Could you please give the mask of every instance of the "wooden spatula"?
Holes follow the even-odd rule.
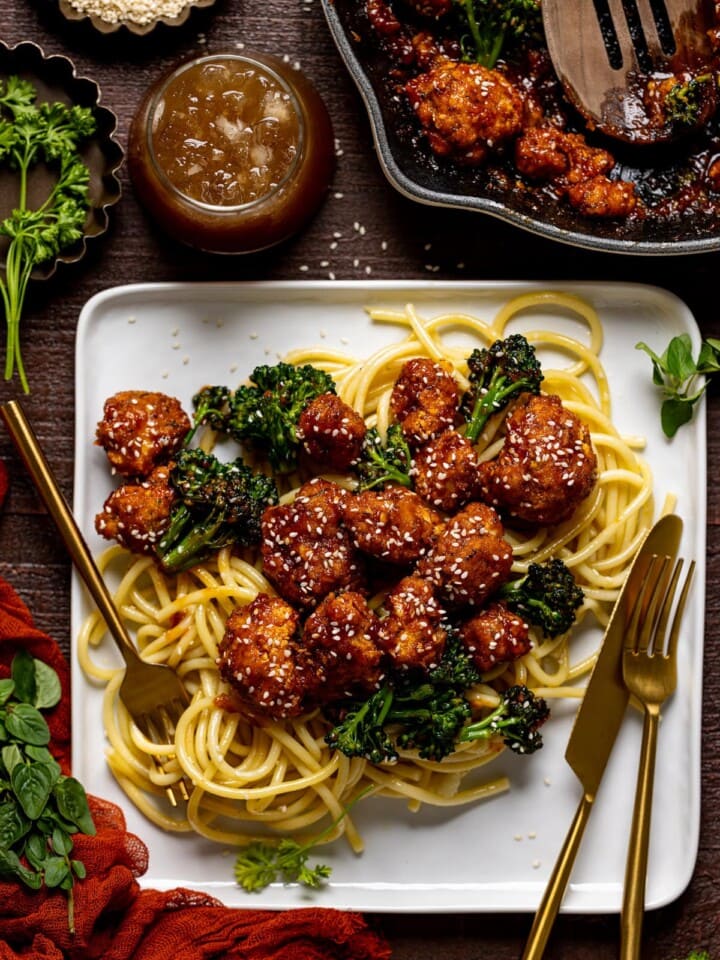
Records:
[[[714,0],[542,0],[542,10],[548,48],[553,64],[569,98],[591,127],[630,143],[645,144],[671,140],[702,123],[717,107],[717,81],[711,66],[715,58],[708,33],[716,24]],[[686,117],[678,121],[677,112],[670,109],[673,95],[688,98]],[[674,88],[670,101],[665,98]]]

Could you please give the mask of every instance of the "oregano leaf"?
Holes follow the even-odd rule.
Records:
[[[49,744],[50,738],[50,732],[45,720],[37,709],[28,703],[21,702],[8,711],[5,722],[8,732],[13,736],[25,743],[41,746]]]

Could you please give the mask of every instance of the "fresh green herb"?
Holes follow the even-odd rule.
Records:
[[[79,832],[94,836],[95,830],[83,786],[74,778],[64,775],[49,750],[50,730],[40,710],[52,707],[59,701],[61,693],[60,683],[55,670],[21,650],[13,659],[10,679],[0,680],[0,878],[19,880],[35,891],[44,886],[64,890],[67,896],[69,930],[74,933],[74,911],[73,890],[75,879],[85,877],[85,868],[82,862],[72,858],[73,835]]]
[[[636,343],[636,348],[645,352],[652,359],[653,373],[653,382],[662,389],[661,421],[663,432],[669,437],[673,437],[679,428],[692,419],[694,407],[706,390],[707,382],[701,382],[699,378],[710,376],[720,371],[720,340],[709,338],[702,342],[696,359],[693,358],[691,338],[686,333],[672,338],[663,354],[659,355],[643,342]]]
[[[694,951],[689,954],[681,960],[711,960],[710,954],[706,951]]]
[[[476,62],[491,70],[507,47],[542,35],[542,24],[539,0],[455,0],[459,11],[463,32],[461,43],[464,60]]]
[[[19,328],[24,301],[33,267],[51,259],[82,237],[89,206],[88,193],[89,171],[79,154],[79,145],[95,131],[95,120],[89,108],[55,102],[36,104],[37,91],[29,81],[12,75],[0,84],[0,161],[19,174],[17,205],[0,224],[0,232],[10,240],[5,259],[5,278],[0,280],[0,288],[7,327],[5,379],[10,380],[16,369],[23,389],[27,393],[29,388],[21,353]],[[56,181],[44,202],[35,209],[28,209],[28,181],[31,170],[41,162],[56,172]]]
[[[241,850],[237,857],[235,865],[235,876],[238,883],[249,892],[258,892],[279,879],[286,883],[296,882],[308,887],[317,888],[330,876],[331,870],[327,865],[319,864],[310,868],[307,863],[315,841],[302,845],[289,837],[280,841],[277,845],[260,841],[253,842]]]
[[[259,892],[277,880],[287,883],[295,882],[310,888],[317,888],[331,875],[331,868],[321,863],[309,868],[307,862],[315,846],[327,838],[355,804],[373,789],[371,784],[352,799],[337,818],[318,836],[303,844],[291,838],[285,838],[278,843],[255,841],[240,850],[235,863],[235,876],[238,883],[248,892]]]

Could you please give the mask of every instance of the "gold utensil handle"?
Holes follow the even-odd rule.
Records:
[[[109,629],[118,642],[125,658],[137,656],[111,595],[99,571],[69,507],[60,490],[37,439],[18,401],[13,400],[0,405],[0,414],[41,498],[57,527],[74,564],[80,574]]]
[[[635,800],[626,867],[621,922],[620,960],[637,960],[640,955],[640,949],[644,908],[654,775],[659,714],[659,708],[651,704],[646,707]]]
[[[521,960],[540,960],[543,954],[554,922],[559,911],[580,843],[591,811],[594,797],[584,793],[561,850],[559,854],[538,909]]]

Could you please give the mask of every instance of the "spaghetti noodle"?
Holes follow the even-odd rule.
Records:
[[[193,697],[176,730],[175,742],[160,746],[145,739],[131,721],[118,695],[123,671],[99,666],[92,652],[104,642],[105,627],[96,613],[87,619],[78,641],[79,660],[87,676],[106,685],[103,719],[109,743],[108,764],[123,790],[147,817],[166,830],[195,831],[212,840],[241,846],[264,832],[309,836],[322,820],[337,821],[328,839],[344,834],[355,851],[363,844],[351,817],[342,815],[348,804],[361,793],[401,798],[414,810],[425,804],[455,805],[473,802],[508,788],[506,778],[486,779],[478,771],[504,748],[498,740],[466,743],[440,762],[421,759],[413,751],[401,750],[398,763],[377,765],[333,751],[324,742],[329,725],[319,710],[293,719],[260,723],[222,705],[228,690],[216,667],[217,650],[229,614],[261,593],[275,594],[254,553],[222,549],[212,560],[172,577],[162,572],[150,557],[138,557],[115,545],[100,558],[101,570],[121,573],[115,599],[146,661],[169,664],[182,678]],[[591,614],[602,626],[636,550],[653,517],[652,477],[639,453],[640,439],[621,437],[612,422],[608,380],[601,363],[602,327],[593,307],[578,297],[543,290],[510,300],[489,323],[475,316],[450,313],[423,319],[410,304],[403,310],[369,309],[372,322],[396,324],[405,330],[405,337],[362,360],[335,351],[312,349],[293,351],[284,358],[293,364],[310,363],[332,374],[339,395],[384,435],[390,421],[390,392],[404,362],[413,356],[450,361],[461,389],[467,386],[468,341],[480,347],[507,336],[511,325],[532,309],[561,311],[582,323],[586,331],[583,341],[553,328],[522,331],[537,350],[562,359],[551,367],[543,360],[544,392],[560,395],[564,404],[589,426],[598,462],[598,479],[593,492],[570,519],[556,526],[527,531],[507,529],[516,576],[525,573],[530,563],[560,556],[586,594],[578,621]],[[475,703],[493,707],[499,700],[494,684],[524,684],[544,699],[581,697],[583,679],[594,663],[594,653],[573,660],[571,635],[548,639],[535,632],[531,651],[512,663],[498,664],[470,694]],[[477,446],[481,459],[494,456],[501,444],[499,416],[488,424]],[[184,811],[173,810],[162,800],[165,789],[183,779],[191,795]],[[351,477],[332,477],[336,481],[352,486]]]

